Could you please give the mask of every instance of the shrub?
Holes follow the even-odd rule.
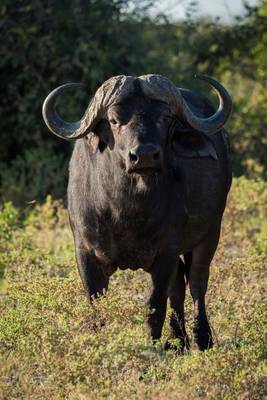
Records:
[[[2,164],[0,168],[0,197],[3,200],[11,200],[14,204],[24,206],[28,202],[45,199],[47,193],[52,193],[55,198],[61,198],[65,196],[67,184],[68,166],[67,160],[62,153],[59,153],[47,146],[43,146],[35,149],[26,150],[23,155],[19,156],[11,162],[9,166]]]
[[[49,195],[43,204],[29,205],[22,215],[8,202],[0,213],[0,259],[6,270],[6,294],[0,297],[0,397],[4,399],[85,399],[127,399],[193,400],[201,398],[213,400],[256,400],[264,398],[265,387],[264,362],[265,351],[266,307],[264,303],[264,282],[266,254],[258,251],[259,239],[264,231],[264,219],[266,215],[266,183],[239,178],[234,180],[224,220],[221,241],[212,266],[207,300],[209,316],[213,326],[215,346],[211,351],[200,353],[193,347],[186,355],[178,357],[171,352],[164,352],[161,345],[153,346],[147,338],[145,320],[145,295],[148,285],[147,275],[142,271],[119,271],[112,277],[107,294],[92,305],[87,303],[75,265],[74,248],[66,211],[60,201],[54,201]],[[187,293],[186,302],[186,312],[188,333],[192,332],[192,301]],[[163,340],[168,336],[165,325]]]

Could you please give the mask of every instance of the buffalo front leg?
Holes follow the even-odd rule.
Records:
[[[149,332],[153,341],[160,339],[164,322],[165,320],[168,295],[169,288],[176,266],[175,261],[167,255],[167,256],[162,255],[157,257],[150,271],[152,284],[151,291],[148,302],[148,321]]]
[[[109,278],[105,272],[102,266],[95,257],[82,247],[76,246],[76,258],[79,272],[83,285],[85,292],[87,297],[90,302],[95,298],[102,294],[108,288]]]
[[[183,353],[184,349],[185,348],[189,349],[189,339],[185,328],[184,305],[186,287],[185,274],[185,270],[186,266],[180,258],[174,279],[170,289],[169,296],[171,309],[170,324],[170,334],[168,339],[165,345],[165,350],[171,349],[176,351],[179,353]],[[172,343],[172,339],[179,339],[177,344]]]
[[[208,283],[210,265],[218,243],[220,232],[220,227],[214,231],[214,229],[207,235],[204,241],[199,244],[192,252],[192,261],[190,266],[189,281],[189,285],[194,304],[194,324],[193,331],[195,340],[200,350],[205,350],[213,346],[212,334],[206,313],[205,299]]]

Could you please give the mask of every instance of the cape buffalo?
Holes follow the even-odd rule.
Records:
[[[166,305],[169,297],[172,313],[170,323],[170,338],[178,338],[178,351],[182,351],[189,343],[184,320],[184,304],[186,280],[188,280],[191,294],[194,302],[194,338],[202,351],[212,346],[212,336],[205,309],[205,297],[209,275],[209,267],[219,241],[221,221],[231,183],[231,171],[227,133],[223,128],[230,115],[232,104],[231,97],[222,85],[214,79],[204,76],[198,77],[207,82],[215,89],[219,99],[219,106],[216,111],[206,98],[190,90],[178,88],[167,78],[159,75],[146,75],[138,77],[120,75],[107,80],[96,92],[81,120],[73,123],[62,121],[55,108],[58,96],[79,84],[68,83],[57,88],[48,95],[43,106],[43,117],[48,128],[56,135],[64,139],[77,140],[70,163],[68,191],[68,210],[75,243],[77,264],[87,297],[90,301],[107,289],[110,277],[117,268],[143,269],[151,275],[152,286],[148,304],[148,327],[153,340],[159,340],[166,314]],[[172,347],[171,340],[166,342],[166,348]]]

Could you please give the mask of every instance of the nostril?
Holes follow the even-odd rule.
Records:
[[[134,153],[130,152],[129,155],[130,160],[134,162],[136,162],[138,159],[137,155]]]
[[[160,154],[161,153],[157,152],[153,154],[153,160],[156,160],[154,161],[159,160],[160,156]]]

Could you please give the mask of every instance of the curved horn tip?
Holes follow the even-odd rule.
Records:
[[[84,85],[81,83],[73,82],[69,82],[64,84],[63,84],[57,87],[53,90],[51,91],[47,97],[51,96],[56,93],[59,93],[65,89],[72,87],[80,87]]]
[[[48,101],[50,99],[56,94],[60,94],[64,89],[72,87],[80,87],[84,86],[84,84],[75,82],[69,82],[64,84],[63,84],[57,87],[48,94],[43,103],[43,110],[45,105]]]
[[[71,88],[76,87],[80,87],[84,84],[73,82],[69,82],[55,88],[46,98],[43,103],[42,112],[43,118],[47,126],[51,132],[60,137],[64,139],[76,139],[85,135],[84,132],[80,129],[80,125],[81,121],[74,122],[72,123],[66,122],[59,117],[57,113],[55,108],[57,100],[60,94]]]
[[[229,117],[231,111],[232,105],[232,101],[231,97],[228,92],[220,82],[208,76],[195,74],[193,77],[207,82],[215,89],[219,98],[220,103],[218,108],[216,112],[212,115],[206,118],[204,117],[197,117],[190,109],[190,107],[185,107],[185,117],[187,121],[192,127],[198,131],[210,136],[221,130]]]

